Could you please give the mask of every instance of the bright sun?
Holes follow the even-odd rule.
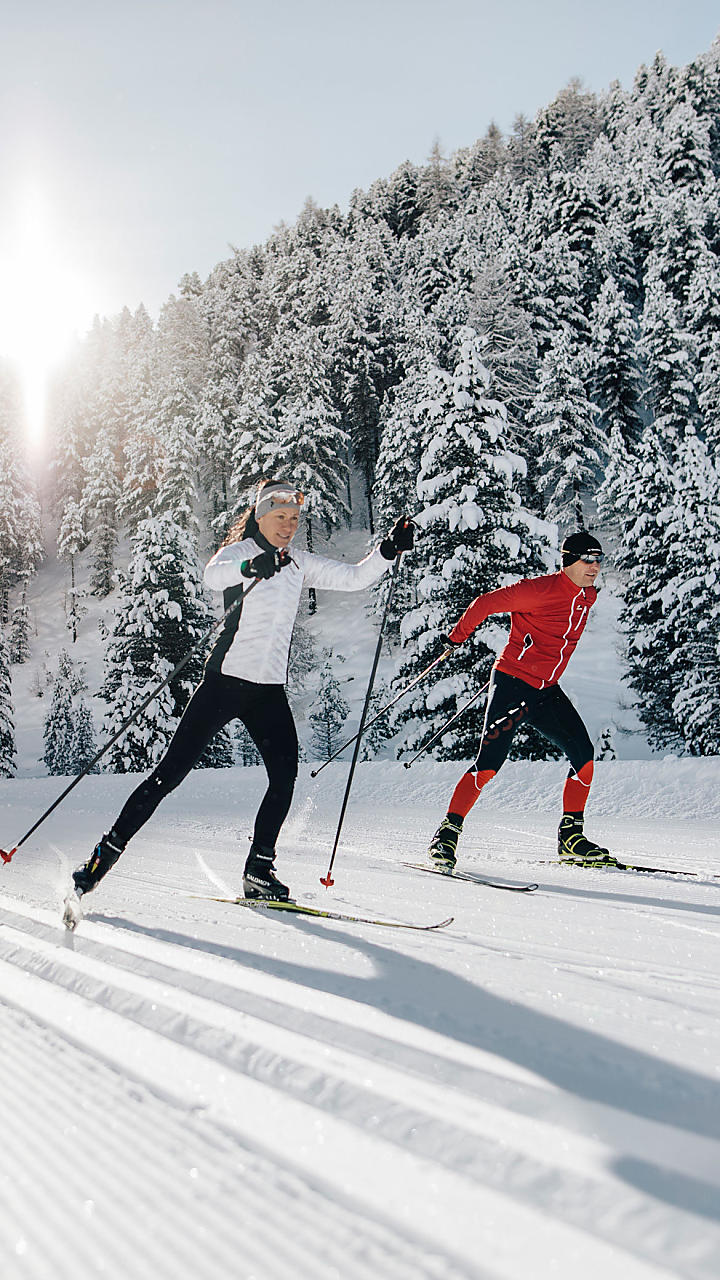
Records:
[[[36,448],[43,438],[49,374],[67,351],[75,334],[88,328],[92,319],[92,310],[83,284],[67,260],[67,254],[53,229],[49,206],[41,191],[35,187],[27,189],[16,199],[15,224],[6,230],[0,252],[0,357],[8,359],[17,367],[21,380],[29,443]]]

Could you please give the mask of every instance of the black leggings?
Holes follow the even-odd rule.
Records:
[[[481,744],[472,772],[487,770],[498,771],[506,760],[517,727],[521,722],[529,723],[564,753],[576,774],[593,756],[593,745],[581,717],[569,699],[557,684],[538,691],[522,680],[493,669],[490,685]]]
[[[187,776],[216,733],[234,719],[241,719],[259,752],[268,774],[268,786],[255,820],[253,841],[266,848],[274,848],[279,831],[290,808],[297,772],[298,742],[295,727],[283,685],[258,684],[206,670],[205,677],[192,696],[163,758],[152,772],[129,797],[113,827],[115,834],[124,845],[154,813],[161,800]]]

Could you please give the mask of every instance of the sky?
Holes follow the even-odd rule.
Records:
[[[446,153],[472,143],[494,121],[506,132],[519,112],[531,118],[576,75],[588,89],[603,90],[615,79],[629,86],[637,67],[661,48],[670,62],[680,66],[710,46],[720,27],[720,10],[712,0],[613,0],[591,5],[570,0],[372,0],[238,0],[27,0],[4,10],[0,51],[0,354],[36,364],[51,361],[71,331],[87,329],[94,313],[110,314],[143,301],[154,316],[186,271],[205,275],[235,247],[263,241],[280,221],[293,222],[308,195],[322,205],[346,205],[352,190],[391,173],[405,158],[422,164],[437,140]]]

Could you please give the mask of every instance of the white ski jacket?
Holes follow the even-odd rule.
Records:
[[[290,644],[303,586],[329,590],[350,591],[363,590],[378,581],[390,563],[377,548],[358,564],[346,563],[290,547],[291,562],[271,578],[260,582],[243,603],[237,625],[225,624],[208,660],[207,668],[257,684],[284,684],[287,677]],[[211,590],[220,591],[250,582],[242,577],[240,567],[243,562],[260,554],[264,549],[252,537],[219,549],[205,568],[204,581]],[[226,597],[226,608],[233,601]]]

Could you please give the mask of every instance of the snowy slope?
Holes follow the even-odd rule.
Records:
[[[535,879],[541,887],[532,897],[448,882],[401,867],[401,858],[419,856],[458,771],[455,765],[360,765],[330,892],[322,887],[347,769],[332,765],[313,783],[305,766],[278,860],[296,895],[317,904],[423,922],[454,915],[450,928],[429,934],[260,915],[195,896],[237,889],[251,818],[263,786],[261,771],[242,769],[196,774],[163,805],[92,899],[75,936],[63,934],[58,909],[68,874],[120,808],[131,778],[88,778],[0,873],[0,1111],[3,1139],[0,1252],[2,1280],[110,1280],[320,1277],[604,1278],[716,1277],[720,1271],[720,1004],[718,974],[720,880],[641,876],[543,865],[551,854],[562,765],[511,764],[466,825],[463,865],[510,880]],[[601,766],[592,828],[622,853],[720,876],[719,760],[617,762]],[[60,779],[28,779],[0,784],[3,846],[7,847],[59,790]]]

